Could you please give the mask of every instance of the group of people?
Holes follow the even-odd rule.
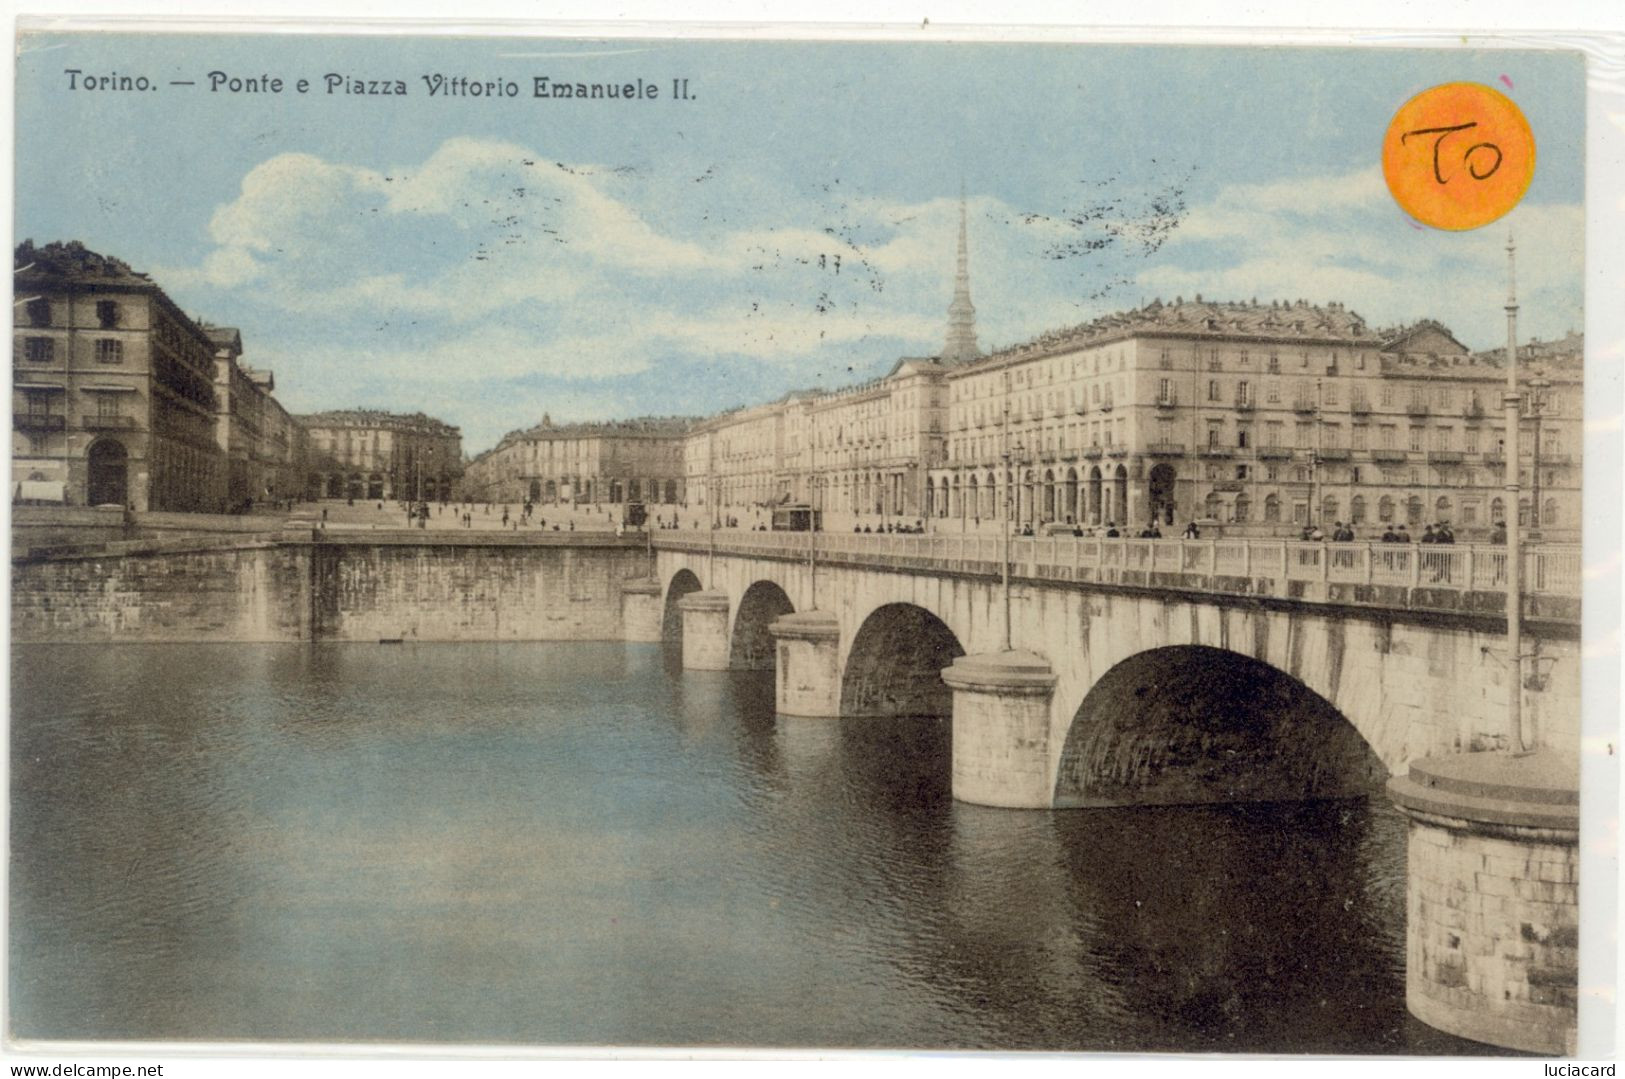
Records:
[[[1424,531],[1420,538],[1413,539],[1404,523],[1397,525],[1388,525],[1380,538],[1382,543],[1391,543],[1406,544],[1414,542],[1425,544],[1452,544],[1456,542],[1454,532],[1447,521],[1424,526]],[[1500,542],[1504,542],[1504,527],[1501,531]],[[1492,533],[1491,542],[1497,542]]]
[[[925,528],[922,520],[918,520],[912,525],[902,522],[885,522],[880,525],[872,527],[866,524],[861,526],[855,524],[853,528],[854,533],[909,534],[924,534]]]
[[[1338,543],[1356,542],[1357,537],[1352,525],[1337,520],[1329,537],[1331,542]],[[1327,534],[1317,525],[1311,523],[1305,525],[1300,535],[1300,540],[1308,542],[1322,542],[1327,540]]]

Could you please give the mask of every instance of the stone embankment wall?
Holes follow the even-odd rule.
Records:
[[[250,539],[223,536],[113,542],[96,548],[13,557],[11,639],[22,642],[374,640],[387,639],[460,641],[610,639],[621,638],[621,582],[647,571],[647,559],[638,542],[614,537],[571,537],[568,542],[510,542],[508,537],[369,536],[312,541],[305,532],[300,538]]]

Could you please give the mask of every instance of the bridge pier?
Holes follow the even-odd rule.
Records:
[[[1407,1005],[1412,1014],[1435,1028],[1475,1041],[1532,1052],[1571,1056],[1576,1052],[1578,975],[1578,775],[1575,761],[1548,749],[1526,756],[1484,752],[1421,759],[1412,763],[1408,775],[1390,780],[1388,792],[1410,821],[1407,860]]]
[[[1008,651],[963,657],[941,672],[943,680],[953,691],[952,748],[952,795],[963,802],[1011,808],[1052,808],[1054,791],[1050,771],[1050,706],[1057,678],[1046,659],[1029,651]]]
[[[776,642],[777,651],[775,696],[777,713],[788,716],[822,718],[835,718],[840,716],[841,686],[839,659],[839,622],[832,613],[814,610],[781,616],[771,624],[770,631]]]
[[[662,641],[663,593],[660,581],[649,578],[632,578],[621,582],[621,610],[624,639],[629,642],[656,643]]]
[[[683,633],[682,657],[684,670],[726,671],[730,668],[730,643],[728,633],[728,595],[717,589],[689,593],[678,600],[677,605],[682,617]]]

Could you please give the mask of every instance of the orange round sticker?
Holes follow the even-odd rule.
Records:
[[[1508,213],[1522,199],[1534,175],[1536,146],[1528,123],[1518,106],[1499,91],[1479,83],[1459,82],[1435,86],[1408,100],[1393,117],[1384,139],[1382,157],[1386,185],[1403,210],[1420,223],[1447,230],[1467,230],[1487,224]]]

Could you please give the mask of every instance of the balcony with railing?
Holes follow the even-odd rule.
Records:
[[[1146,448],[1147,455],[1154,457],[1174,457],[1183,456],[1185,452],[1185,447],[1183,443],[1178,443],[1165,441],[1151,442]]]
[[[1214,443],[1199,446],[1198,453],[1200,457],[1217,459],[1233,457],[1236,451],[1236,446]]]
[[[1409,458],[1406,450],[1389,447],[1379,447],[1371,449],[1370,454],[1373,461],[1387,463],[1403,463]]]
[[[1082,454],[1084,458],[1092,460],[1098,460],[1103,456],[1104,448],[1098,445],[1092,445],[1083,449]]]
[[[1429,450],[1427,455],[1428,464],[1460,464],[1466,459],[1464,451],[1446,450]]]
[[[1256,448],[1256,456],[1261,459],[1272,460],[1284,460],[1293,458],[1295,452],[1292,447],[1277,445],[1264,445]]]
[[[14,430],[42,432],[59,432],[65,430],[66,416],[56,414],[34,413],[23,412],[14,414]]]
[[[134,430],[137,425],[136,417],[128,415],[82,415],[82,427],[87,430]]]
[[[1569,453],[1548,451],[1543,448],[1539,455],[1539,462],[1543,465],[1558,465],[1565,466],[1572,463],[1572,457]]]
[[[1129,449],[1127,445],[1123,444],[1114,444],[1106,447],[1106,454],[1109,458],[1116,459],[1123,459],[1127,457],[1129,453]]]
[[[1361,416],[1365,416],[1370,414],[1372,409],[1369,401],[1363,398],[1355,398],[1350,401],[1349,408],[1349,412],[1354,415]]]
[[[1468,422],[1480,422],[1486,418],[1486,411],[1479,403],[1471,403],[1463,408],[1463,418]]]
[[[1316,451],[1316,457],[1323,462],[1337,462],[1350,460],[1352,455],[1350,447],[1332,446],[1323,446]]]
[[[1177,407],[1177,395],[1171,392],[1164,394],[1159,394],[1153,402],[1155,408],[1161,410],[1173,409]]]
[[[1292,406],[1294,411],[1301,413],[1313,413],[1317,410],[1317,406],[1315,402],[1312,398],[1303,397],[1295,398]]]
[[[1254,400],[1250,397],[1237,397],[1234,402],[1233,406],[1236,411],[1243,412],[1250,412],[1254,410],[1255,406]]]
[[[1430,406],[1424,402],[1413,400],[1406,404],[1405,410],[1408,415],[1417,418],[1426,418],[1430,413]]]

